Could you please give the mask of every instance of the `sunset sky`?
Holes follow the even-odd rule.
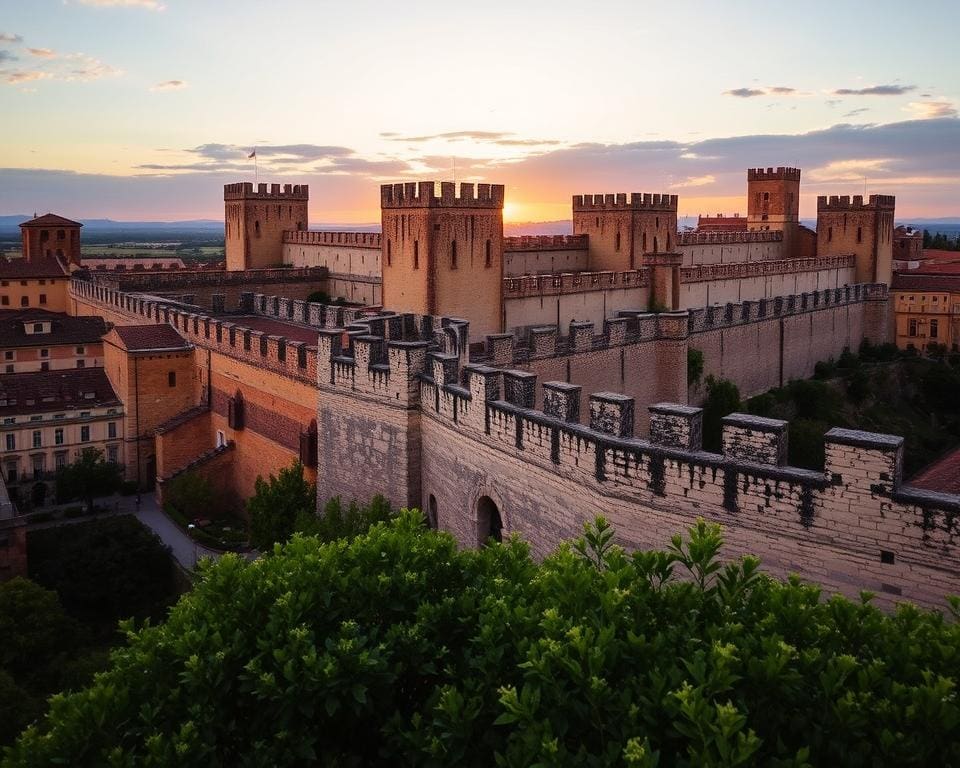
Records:
[[[462,179],[507,184],[507,218],[516,221],[567,219],[572,194],[588,192],[669,192],[679,194],[681,214],[742,211],[747,166],[798,165],[804,170],[801,215],[815,216],[816,194],[895,193],[899,218],[960,215],[960,2],[753,2],[490,1],[482,2],[273,0],[0,0],[0,215],[55,211],[69,217],[161,220],[222,217],[222,183],[255,179],[249,153],[256,147],[261,180],[311,184],[311,222],[353,223],[378,221],[379,183],[426,178]]]

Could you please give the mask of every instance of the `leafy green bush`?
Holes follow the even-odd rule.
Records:
[[[169,552],[156,536],[132,516],[123,515],[64,526],[31,531],[27,539],[29,576],[38,584],[56,591],[65,609],[73,616],[86,621],[104,623],[106,632],[114,630],[116,619],[129,617],[159,616],[175,592]]]
[[[703,407],[703,447],[707,450],[717,452],[721,451],[722,437],[722,418],[741,409],[739,390],[733,382],[725,379],[718,379],[712,376],[707,376],[706,383],[708,395]]]
[[[122,496],[130,496],[135,494],[138,492],[139,488],[137,481],[132,480],[122,482],[119,491]]]
[[[55,699],[47,720],[26,732],[8,756],[8,768],[51,765],[297,766],[301,765],[428,766],[655,766],[953,765],[960,763],[960,705],[955,697],[960,627],[936,614],[905,605],[892,615],[839,597],[823,601],[818,588],[758,575],[755,558],[721,564],[719,528],[699,521],[687,541],[676,535],[667,551],[627,554],[611,544],[611,530],[600,520],[579,541],[536,563],[521,541],[462,551],[449,535],[424,531],[421,513],[411,512],[353,539],[326,544],[298,535],[268,558],[250,564],[232,555],[204,568],[201,581],[173,610],[165,624],[129,632],[129,646],[113,653],[112,667],[83,692]]]
[[[392,512],[388,501],[383,496],[378,494],[371,501],[369,505],[363,506],[353,501],[344,512],[340,496],[329,499],[322,513],[318,515],[311,512],[303,513],[297,517],[296,531],[302,533],[318,537],[321,541],[328,542],[343,538],[349,539],[366,532],[373,525],[390,519]]]
[[[297,461],[289,467],[282,469],[276,478],[271,474],[267,481],[258,475],[255,484],[255,494],[246,501],[250,523],[250,539],[253,546],[261,550],[269,549],[273,544],[286,541],[295,531],[297,520],[304,515],[316,513],[316,487],[305,479],[302,464]]]
[[[704,368],[704,355],[702,351],[688,346],[687,359],[687,385],[691,386],[700,382]]]
[[[59,502],[81,500],[85,502],[88,510],[92,513],[94,509],[94,499],[98,496],[108,496],[119,490],[122,480],[122,470],[119,464],[105,461],[101,450],[93,448],[85,448],[77,461],[58,470],[56,476],[56,497]]]
[[[168,481],[164,493],[164,500],[175,508],[188,520],[199,518],[211,518],[220,513],[221,509],[220,497],[209,480],[196,472],[185,472]]]
[[[835,361],[831,358],[826,361],[818,361],[814,367],[814,379],[823,380],[833,378],[836,374],[837,365]]]

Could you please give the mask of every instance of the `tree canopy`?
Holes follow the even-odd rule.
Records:
[[[539,564],[520,540],[462,551],[449,534],[426,531],[421,513],[413,511],[372,527],[367,534],[327,543],[300,534],[251,564],[234,555],[204,566],[197,588],[181,599],[164,624],[129,632],[128,646],[113,653],[112,666],[85,691],[54,699],[48,719],[25,733],[7,756],[6,766],[94,765],[263,766],[326,765],[509,766],[960,765],[960,705],[956,696],[960,627],[942,615],[907,606],[887,615],[864,601],[824,598],[817,587],[761,576],[756,559],[720,562],[721,530],[700,520],[685,538],[675,536],[666,551],[626,553],[611,543],[612,532],[601,519]]]
[[[119,464],[103,460],[103,451],[93,448],[85,448],[76,462],[65,466],[57,472],[56,479],[57,498],[61,501],[79,499],[85,502],[89,511],[93,511],[95,497],[113,494],[119,489],[122,482],[122,470]]]

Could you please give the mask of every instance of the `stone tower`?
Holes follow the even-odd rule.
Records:
[[[573,197],[573,234],[587,234],[589,238],[589,268],[594,271],[623,271],[642,268],[644,254],[671,253],[676,240],[678,195],[641,193],[615,194],[577,195]]]
[[[20,224],[23,256],[26,261],[35,263],[49,257],[57,257],[65,264],[79,267],[81,263],[81,254],[80,231],[82,224],[51,213],[49,213]]]
[[[748,231],[783,231],[783,258],[794,258],[798,255],[799,213],[799,197],[801,173],[800,168],[779,167],[763,169],[764,168],[748,169]]]
[[[281,265],[282,259],[283,232],[290,230],[306,230],[308,225],[308,185],[273,184],[259,183],[255,190],[252,182],[230,184],[224,185],[225,219],[225,245],[226,269],[232,271],[264,268]]]
[[[441,182],[439,198],[435,193],[435,181],[381,186],[383,305],[387,310],[458,317],[469,320],[472,338],[482,339],[486,335],[501,332],[503,324],[502,293],[503,271],[503,218],[504,186],[498,185],[462,183],[457,197],[454,182]]]
[[[817,255],[836,255],[853,254],[856,258],[855,279],[857,283],[890,283],[892,275],[895,197],[890,195],[870,195],[866,203],[861,195],[847,196],[818,196],[817,239]]]

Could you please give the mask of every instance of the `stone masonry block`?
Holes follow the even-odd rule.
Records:
[[[543,410],[548,415],[566,422],[575,423],[579,421],[580,401],[582,386],[556,381],[554,382],[544,382],[543,387]]]
[[[615,437],[628,438],[633,437],[634,421],[634,399],[625,395],[609,392],[590,394],[590,428],[596,431],[611,435]]]
[[[722,448],[724,456],[734,461],[776,465],[782,465],[786,462],[787,446],[787,421],[772,419],[740,413],[734,413],[722,419]]]
[[[699,451],[702,447],[702,426],[703,408],[671,403],[658,403],[649,406],[650,424],[650,440],[656,444],[691,451]]]

